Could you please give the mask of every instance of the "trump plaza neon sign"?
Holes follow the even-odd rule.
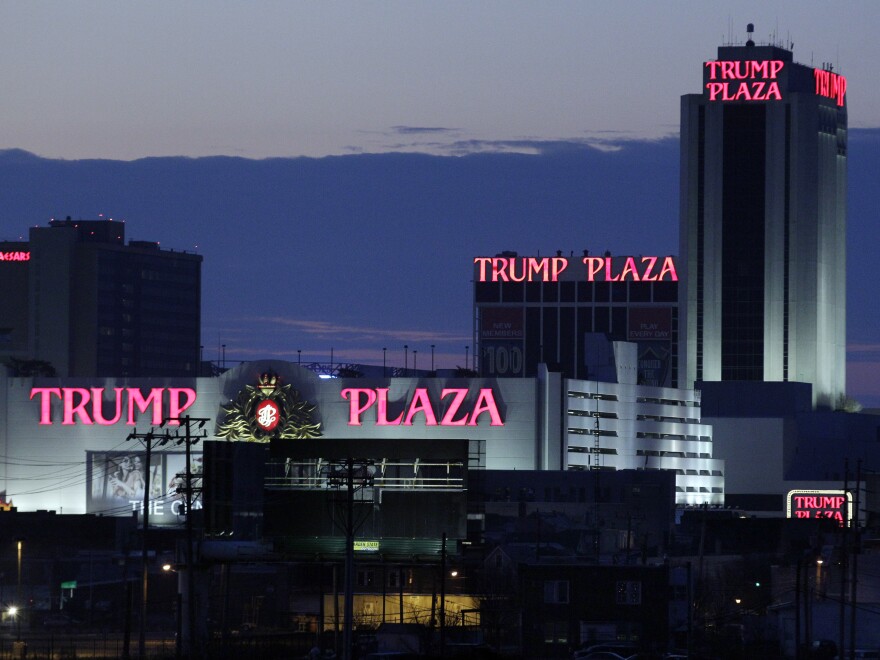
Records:
[[[478,266],[477,281],[482,282],[557,282],[560,276],[569,266],[569,259],[565,257],[476,257],[473,262]],[[678,281],[674,258],[670,256],[664,257],[649,256],[619,258],[615,261],[612,257],[583,257],[581,261],[586,267],[586,281],[636,281]]]
[[[705,87],[709,94],[709,101],[756,101],[781,100],[782,96],[777,78],[784,67],[783,60],[750,60],[728,61],[721,60],[705,62],[705,66],[708,70],[708,79]]]
[[[787,517],[805,519],[829,519],[836,520],[840,526],[848,525],[852,517],[852,495],[849,491],[833,490],[793,490],[788,492],[787,499]]]
[[[197,394],[193,388],[151,388],[146,395],[139,387],[112,387],[116,400],[104,402],[106,388],[56,387],[33,387],[29,399],[39,401],[39,425],[53,425],[53,403],[61,403],[61,425],[68,426],[77,424],[109,426],[117,424],[136,425],[138,414],[150,413],[151,425],[159,425],[167,418],[170,424],[178,425],[177,419],[196,402]],[[413,426],[416,419],[422,419],[425,426],[477,426],[481,417],[487,416],[491,426],[503,426],[504,422],[491,388],[481,388],[471,402],[468,388],[443,388],[439,402],[432,402],[427,388],[415,388],[411,398],[404,402],[404,409],[395,417],[389,418],[389,388],[343,388],[341,398],[349,401],[349,426],[361,426],[364,413],[375,406],[376,410],[375,426]]]
[[[781,60],[744,60],[732,61],[720,60],[705,62],[707,77],[705,87],[711,101],[758,101],[781,100],[782,96],[779,84],[779,76],[786,64]],[[845,77],[825,69],[813,69],[813,76],[815,83],[815,94],[834,100],[839,107],[844,106],[847,82]]]
[[[361,426],[363,413],[376,406],[376,426],[412,426],[417,414],[423,415],[425,426],[477,426],[480,416],[484,414],[488,415],[491,426],[503,426],[504,424],[492,391],[489,387],[480,389],[473,405],[467,405],[466,400],[469,390],[465,388],[445,388],[441,391],[440,400],[448,399],[448,404],[442,416],[438,418],[437,410],[432,402],[427,388],[415,388],[412,396],[398,416],[389,419],[388,402],[389,388],[346,388],[341,391],[342,398],[349,400],[349,426]]]
[[[104,398],[105,388],[55,387],[36,387],[31,389],[30,400],[38,397],[40,405],[40,425],[52,425],[52,398],[60,399],[62,406],[62,425],[71,425],[78,424],[111,426],[123,421],[128,425],[136,425],[136,414],[151,412],[151,425],[160,425],[165,418],[176,419],[196,402],[196,391],[191,388],[152,388],[145,397],[140,388],[128,387],[113,388],[115,399],[112,412],[108,414],[104,408]],[[168,414],[164,416],[166,393]],[[179,422],[170,421],[174,426]]]
[[[827,70],[821,69],[814,69],[815,89],[815,94],[836,100],[837,106],[843,107],[847,84],[845,77]]]

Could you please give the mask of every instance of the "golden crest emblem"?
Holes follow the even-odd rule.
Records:
[[[273,439],[304,439],[321,437],[321,422],[313,422],[312,417],[315,406],[301,399],[298,391],[292,389],[290,384],[282,385],[280,376],[272,372],[267,372],[260,375],[256,386],[246,385],[234,400],[221,407],[225,415],[223,422],[219,425],[216,435],[222,438],[252,442],[267,442]]]

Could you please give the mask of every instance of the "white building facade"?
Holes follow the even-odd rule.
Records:
[[[377,379],[367,378],[322,379],[296,364],[278,361],[261,361],[242,364],[216,378],[112,379],[56,378],[9,378],[0,369],[0,449],[6,459],[0,467],[0,492],[21,511],[47,509],[68,513],[130,514],[142,510],[145,489],[149,487],[152,522],[179,523],[179,481],[185,458],[179,439],[183,426],[167,419],[205,420],[198,441],[265,441],[278,437],[294,443],[300,438],[359,441],[368,455],[371,442],[386,440],[421,441],[468,440],[468,469],[527,470],[589,469],[594,418],[601,423],[601,469],[675,469],[679,504],[723,503],[723,477],[710,471],[723,469],[711,457],[711,429],[699,424],[699,396],[683,390],[571,380],[543,370],[538,378],[503,379],[422,377]],[[153,430],[157,433],[148,472],[142,436]],[[193,472],[201,470],[200,444],[194,444]],[[166,444],[157,441],[167,432],[174,436]],[[599,405],[600,418],[588,417]]]

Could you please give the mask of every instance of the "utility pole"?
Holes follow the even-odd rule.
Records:
[[[440,620],[439,624],[440,646],[440,654],[441,658],[445,657],[445,626],[446,628],[445,613],[446,583],[447,559],[447,535],[445,531],[442,533],[441,550],[441,567]]]
[[[192,657],[196,636],[196,622],[194,560],[194,551],[193,507],[194,495],[191,453],[192,446],[208,436],[204,427],[211,420],[207,418],[197,418],[186,415],[182,417],[163,419],[161,426],[164,427],[172,423],[178,426],[174,433],[166,429],[164,437],[168,440],[174,440],[177,445],[183,444],[185,449],[185,486],[177,488],[177,492],[185,495],[186,531],[186,546],[185,550],[186,566],[187,626],[182,640],[184,653],[188,657]],[[182,617],[183,613],[179,611],[178,616]],[[195,655],[201,655],[198,651]]]
[[[795,583],[795,632],[794,636],[795,642],[795,660],[801,660],[802,655],[801,642],[801,572],[803,557],[798,557],[796,562]]]
[[[846,582],[848,566],[848,532],[850,521],[844,519],[844,524],[841,543],[841,557],[839,615],[839,638],[838,653],[840,658],[845,658],[845,634],[846,594]],[[848,459],[845,459],[844,474],[844,497],[848,497]]]
[[[155,429],[151,428],[147,433],[130,433],[126,440],[138,440],[142,442],[145,448],[145,473],[143,477],[144,489],[142,515],[143,526],[142,539],[142,564],[141,607],[139,627],[138,653],[140,660],[145,660],[146,656],[145,638],[148,603],[148,579],[149,575],[148,554],[148,540],[150,493],[151,459],[153,442],[158,439],[160,445],[166,444],[169,439],[155,434]]]
[[[861,459],[858,459],[857,463],[855,489],[856,489],[854,514],[853,517],[854,532],[851,557],[852,563],[852,572],[850,585],[851,589],[850,600],[850,646],[849,653],[850,660],[855,660],[856,638],[857,591],[858,573],[858,556],[860,552],[860,529],[859,525],[860,503],[861,477]]]
[[[350,457],[340,461],[329,461],[327,486],[346,489],[344,530],[346,537],[344,577],[343,650],[343,660],[352,659],[354,563],[354,537],[357,526],[354,517],[354,495],[356,491],[372,484],[372,475],[370,468],[375,463],[369,459],[357,459]]]

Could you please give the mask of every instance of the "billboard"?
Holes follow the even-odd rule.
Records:
[[[522,376],[524,368],[524,340],[525,336],[524,311],[521,307],[488,307],[482,309],[480,320],[480,362],[481,374],[485,376]]]
[[[145,472],[146,462],[145,452],[87,451],[86,498],[86,513],[110,516],[129,516],[136,511],[139,515],[143,512],[145,489],[148,482],[150,491],[148,505],[150,525],[175,525],[184,523],[186,510],[184,493],[186,468],[184,452],[152,452],[151,457],[149,475]],[[192,453],[191,460],[194,493],[193,509],[201,509],[202,453]]]
[[[627,340],[638,344],[638,381],[640,385],[671,387],[672,309],[668,307],[629,307],[628,312]]]

